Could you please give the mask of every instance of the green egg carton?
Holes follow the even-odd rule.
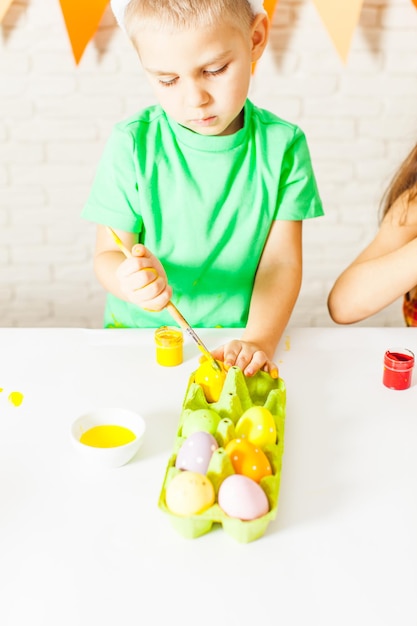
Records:
[[[270,521],[276,518],[278,502],[284,441],[286,394],[285,384],[281,378],[273,379],[268,373],[260,371],[252,377],[245,377],[242,371],[235,366],[228,370],[222,392],[217,402],[208,403],[200,385],[194,382],[196,371],[191,375],[186,392],[172,453],[168,462],[158,504],[160,509],[168,515],[172,525],[182,536],[192,539],[202,536],[221,524],[223,530],[239,542],[246,543],[256,540],[263,536]],[[225,451],[228,442],[235,438],[235,425],[243,413],[253,406],[265,406],[273,415],[277,431],[277,443],[262,448],[272,467],[272,475],[262,478],[260,484],[267,496],[269,503],[269,512],[263,516],[253,520],[245,521],[227,516],[217,503],[217,495],[220,484],[229,475],[235,473],[229,456]],[[177,453],[185,439],[193,432],[199,430],[210,432],[216,439],[219,447],[213,454],[206,474],[213,484],[216,496],[216,502],[201,513],[189,516],[182,516],[172,513],[166,505],[166,490],[173,477],[181,471],[175,467]]]

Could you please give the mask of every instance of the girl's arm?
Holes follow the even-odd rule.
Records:
[[[330,315],[334,321],[340,324],[348,324],[358,322],[378,312],[417,286],[417,202],[415,201],[407,207],[404,202],[404,198],[399,198],[390,209],[384,218],[376,237],[337,279],[328,297],[328,307]]]
[[[247,325],[241,339],[232,341],[212,352],[220,360],[224,360],[227,365],[238,365],[248,377],[261,369],[278,374],[278,368],[272,360],[279,341],[288,322],[300,290],[302,274],[302,221],[275,221],[272,226],[257,271],[251,301]]]

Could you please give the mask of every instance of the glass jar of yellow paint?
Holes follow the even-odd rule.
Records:
[[[175,366],[181,364],[183,361],[183,335],[181,329],[166,326],[162,326],[155,331],[156,359],[157,363],[163,366]]]

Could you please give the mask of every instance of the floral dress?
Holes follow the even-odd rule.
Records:
[[[417,327],[417,291],[413,289],[413,292],[405,294],[403,302],[403,313],[405,322],[408,327]]]

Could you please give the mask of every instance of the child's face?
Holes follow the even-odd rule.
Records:
[[[247,97],[251,75],[251,63],[255,61],[251,34],[242,31],[227,24],[173,32],[166,30],[152,29],[139,34],[137,44],[140,59],[153,87],[160,104],[167,114],[180,124],[199,134],[206,135],[225,135],[234,133],[242,127],[243,119],[242,109]]]

